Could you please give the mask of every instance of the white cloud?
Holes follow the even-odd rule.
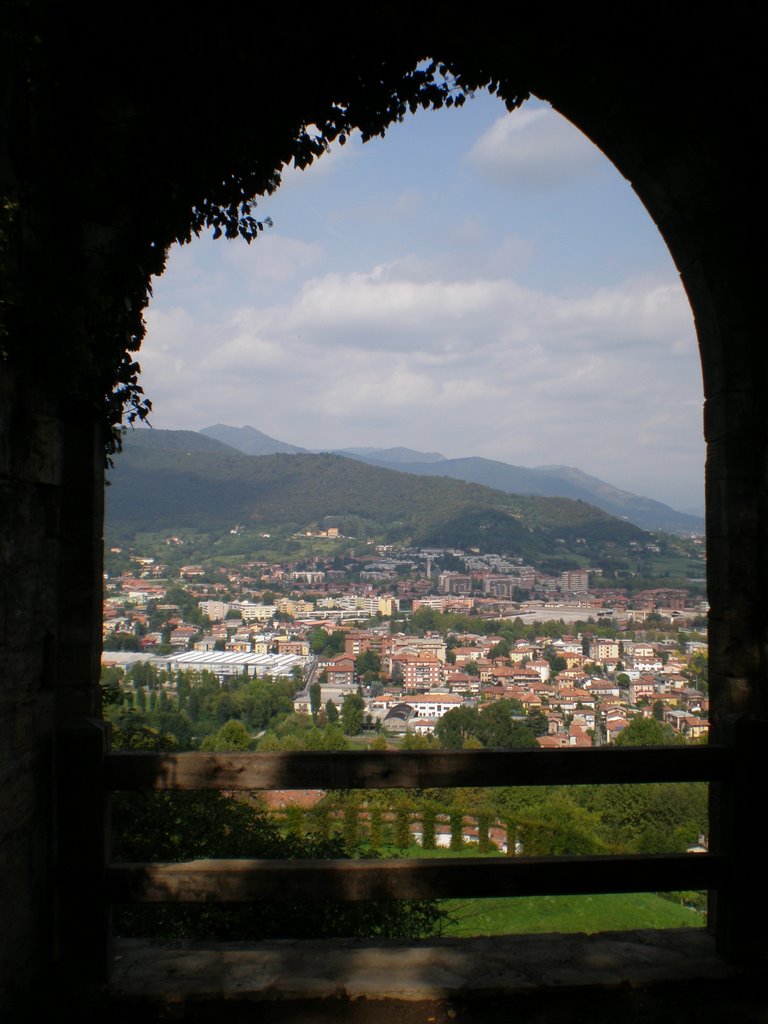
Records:
[[[481,135],[496,110],[473,103],[481,118],[464,109],[434,120],[447,133],[441,142],[426,116],[412,132],[392,133],[380,165],[354,143],[323,158],[308,173],[288,172],[286,186],[297,202],[273,209],[277,226],[250,246],[203,239],[174,253],[148,315],[149,335],[141,359],[146,394],[155,401],[155,426],[195,429],[213,422],[250,423],[274,436],[309,447],[401,444],[454,456],[479,454],[525,465],[565,462],[629,488],[663,498],[683,482],[695,494],[700,487],[702,459],[700,374],[689,307],[663,245],[638,229],[635,199],[625,183],[601,172],[606,163],[594,146],[550,108],[530,106],[497,120]],[[594,179],[601,187],[583,189],[573,217],[560,184]],[[501,201],[487,181],[524,189],[524,200]],[[344,161],[359,160],[355,176],[347,174]]]
[[[165,274],[153,284],[158,301],[153,303],[151,308],[183,307],[200,315],[217,315],[222,303],[233,306],[247,300],[261,302],[277,288],[295,283],[320,262],[323,254],[321,246],[298,239],[283,236],[267,228],[258,239],[249,246],[240,241],[214,240],[209,236],[202,237],[190,245],[174,247]]]
[[[143,359],[146,390],[163,412],[157,426],[196,427],[215,420],[250,424],[305,447],[400,443],[437,449],[454,456],[478,454],[526,465],[560,462],[579,466],[617,483],[626,478],[628,452],[635,472],[655,465],[657,476],[700,451],[700,383],[689,310],[680,285],[673,282],[636,280],[573,297],[526,288],[512,280],[417,281],[399,277],[400,266],[377,266],[366,274],[330,274],[308,281],[289,302],[262,309],[245,307],[217,321],[200,322],[177,310],[150,315],[150,339]],[[664,449],[664,467],[658,467],[658,450]]]
[[[576,128],[549,107],[526,107],[498,119],[474,144],[468,155],[468,160],[482,173],[496,184],[540,190],[560,186],[577,178],[583,177],[600,163],[601,155],[594,145]]]

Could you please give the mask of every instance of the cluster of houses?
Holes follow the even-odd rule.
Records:
[[[391,732],[431,733],[441,716],[461,705],[480,707],[497,700],[514,699],[525,713],[538,712],[546,719],[546,733],[538,739],[542,746],[578,746],[613,742],[635,715],[655,715],[692,741],[707,734],[707,699],[690,685],[686,672],[689,655],[680,653],[675,643],[599,636],[601,617],[641,620],[660,611],[671,625],[701,615],[702,605],[685,591],[660,588],[631,595],[604,589],[590,593],[586,569],[546,578],[518,560],[492,555],[464,556],[464,571],[432,572],[431,560],[438,552],[399,553],[383,549],[357,567],[357,581],[344,583],[345,570],[259,563],[221,571],[223,581],[211,583],[203,567],[186,564],[172,582],[193,597],[199,610],[196,622],[187,622],[177,604],[164,603],[169,586],[166,567],[149,558],[135,558],[136,571],[105,581],[104,634],[134,636],[134,646],[148,657],[161,652],[167,667],[207,667],[223,678],[235,672],[287,674],[299,666],[306,681],[321,681],[323,705],[329,698],[340,706],[345,695],[360,688],[356,660],[370,650],[379,658],[378,679],[366,678],[367,713]],[[477,634],[411,636],[393,632],[387,620],[372,628],[360,628],[361,620],[390,617],[401,610],[400,589],[394,578],[401,563],[417,568],[424,562],[423,578],[410,579],[412,609],[470,612],[479,619],[504,616],[594,618],[595,634],[550,636],[509,644],[502,637]],[[344,634],[344,651],[331,657],[312,659],[309,637],[320,629]],[[264,582],[270,579],[290,586],[290,595],[264,592]],[[551,598],[512,602],[512,595],[537,589]],[[309,712],[307,689],[296,694],[295,710]],[[234,588],[245,595],[236,601],[228,596]]]
[[[503,699],[518,701],[524,713],[538,712],[546,719],[547,733],[538,739],[542,747],[577,746],[611,743],[636,715],[657,715],[683,737],[694,740],[707,734],[708,699],[691,685],[685,673],[689,657],[672,645],[582,636],[541,637],[533,643],[522,640],[509,646],[498,636],[463,635],[454,638],[451,648],[440,635],[413,636],[391,635],[382,629],[362,630],[350,629],[345,636],[345,653],[319,660],[322,680],[334,702],[357,690],[356,657],[372,649],[381,659],[381,685],[372,687],[367,702],[368,713],[392,732],[432,733],[439,718],[460,705],[479,707]],[[306,711],[307,694],[296,695],[296,710]]]

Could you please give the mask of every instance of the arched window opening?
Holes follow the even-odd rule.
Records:
[[[449,458],[479,456],[524,466],[568,465],[683,511],[703,512],[700,367],[690,309],[665,245],[628,184],[581,133],[545,104],[534,100],[510,115],[496,98],[482,92],[459,109],[419,113],[362,146],[355,137],[304,171],[287,171],[280,191],[260,201],[256,212],[274,222],[250,248],[204,237],[173,252],[148,312],[148,337],[140,356],[145,390],[155,404],[152,424],[160,428],[196,429],[219,422],[253,426],[304,449],[401,446],[441,452]]]
[[[713,944],[700,930],[682,944],[665,935],[659,953],[693,1015],[699,1004],[759,1002],[765,953],[763,867],[754,833],[754,808],[765,805],[766,660],[766,466],[763,185],[753,146],[765,88],[759,33],[745,33],[743,18],[660,23],[637,14],[630,25],[514,11],[515,31],[497,31],[482,11],[440,31],[439,55],[467,86],[490,83],[513,106],[533,90],[580,126],[631,182],[673,254],[696,319],[705,394],[708,621],[713,740],[709,745],[647,750],[428,751],[252,754],[110,752],[98,681],[102,630],[104,434],[128,406],[140,420],[145,410],[134,364],[151,273],[160,273],[168,245],[209,225],[232,236],[255,232],[244,197],[269,188],[280,160],[314,150],[301,125],[316,119],[329,139],[357,124],[375,133],[410,108],[454,103],[442,66],[414,67],[437,33],[432,16],[408,22],[348,18],[341,30],[323,11],[296,21],[260,14],[259,41],[227,17],[123,18],[120,29],[70,5],[14,5],[3,27],[0,237],[0,451],[2,458],[4,686],[0,759],[6,808],[0,831],[6,924],[0,944],[0,1003],[29,1015],[32,996],[82,995],[111,976],[110,907],[116,903],[218,898],[253,901],[289,894],[310,901],[327,880],[340,895],[455,896],[457,879],[474,892],[569,892],[584,881],[588,858],[523,865],[513,857],[467,869],[467,862],[331,865],[304,875],[302,864],[115,864],[108,846],[110,794],[127,790],[283,787],[368,788],[369,784],[484,785],[489,773],[514,773],[513,784],[602,784],[607,764],[613,782],[711,781],[712,840],[708,854],[592,857],[587,875],[612,890],[641,874],[650,889],[709,888]],[[586,294],[564,295],[525,277],[545,248],[500,242],[496,215],[484,225],[476,197],[451,210],[456,233],[417,268],[397,250],[333,272],[367,294],[465,282],[443,250],[458,241],[488,295],[503,295],[511,337],[526,299],[543,289],[550,316],[536,323],[541,362],[553,374],[550,328]],[[415,367],[379,400],[363,389],[372,422],[406,424],[402,405],[441,398],[453,414],[488,394],[470,378],[464,351],[481,338],[483,359],[507,386],[538,399],[538,435],[567,403],[526,376],[524,361],[494,362],[488,302],[468,306],[478,328],[470,343],[445,328],[429,362],[419,344],[457,309],[456,295],[444,286],[408,339]],[[590,361],[574,343],[593,406],[616,396],[605,431],[622,424],[638,435],[629,392],[598,387],[619,343]],[[167,508],[186,508],[195,484],[184,445],[174,455]],[[633,966],[615,974],[621,1013],[649,978],[645,936]],[[261,976],[273,997],[294,992],[295,953]],[[168,979],[179,964],[195,975],[200,960],[182,956],[165,972],[153,948],[144,954],[168,1009]],[[408,195],[384,225],[391,240],[418,216],[419,205]],[[252,343],[247,371],[274,385],[268,357],[282,350]],[[339,324],[337,299],[322,321],[318,303],[304,310],[345,338],[353,305]],[[608,963],[590,942],[567,940],[556,947],[595,963]],[[275,283],[286,268],[272,233],[264,275]],[[328,348],[353,372],[362,362],[359,351],[332,338]],[[436,840],[446,826],[435,807],[425,808],[421,836]],[[528,444],[519,416],[487,436]],[[449,389],[437,373],[453,339],[457,385]],[[372,993],[367,962],[365,982],[343,990],[335,973],[323,995]],[[158,410],[171,408],[154,386],[150,341],[145,382]],[[167,370],[185,384],[186,362],[166,345]],[[623,306],[640,327],[659,301]],[[604,310],[615,310],[621,275],[600,293]],[[496,267],[488,267],[480,226],[496,240]],[[192,320],[168,309],[164,319],[192,337]],[[313,242],[289,250],[294,266],[313,256]],[[236,343],[226,368],[233,379],[245,364]],[[641,400],[647,377],[636,361],[632,393]],[[204,367],[198,342],[196,360],[216,387],[216,360]],[[465,156],[494,125],[495,113],[465,148]],[[128,485],[120,501],[142,501],[141,487]],[[478,838],[492,839],[491,822],[477,820]],[[237,521],[226,525],[225,543],[238,543]],[[659,435],[679,439],[678,423],[669,422]],[[141,972],[131,992],[150,997]],[[663,982],[655,998],[666,1007],[670,988]],[[591,234],[580,231],[580,252],[589,253]],[[188,386],[188,402],[202,409],[200,393]],[[345,813],[342,825],[351,832],[361,823]],[[507,943],[500,957],[509,964],[517,955]],[[233,747],[243,736],[237,727],[226,732]],[[487,943],[478,975],[488,979]],[[583,430],[568,421],[567,444]],[[277,315],[280,345],[291,340]],[[392,327],[388,307],[376,329]],[[312,954],[327,967],[325,944]],[[415,443],[409,432],[386,442]],[[309,196],[311,176],[294,193]],[[243,334],[256,320],[243,315]]]
[[[493,484],[494,465],[539,466],[538,487],[590,501],[587,472],[615,485],[590,492],[594,502],[628,500],[627,490],[660,499],[679,512],[646,501],[612,511],[645,527],[694,534],[700,527],[703,444],[700,434],[701,377],[690,310],[667,249],[627,183],[589,141],[548,105],[535,100],[510,116],[496,100],[482,93],[460,110],[422,113],[361,148],[354,137],[306,171],[287,171],[281,191],[258,206],[269,227],[250,248],[205,237],[175,251],[155,288],[141,360],[156,430],[213,428],[207,436],[244,449],[257,437],[221,428],[250,426],[269,434],[263,451],[360,449],[379,464],[405,457],[409,470]],[[587,834],[600,816],[622,818],[610,800],[601,810],[557,797],[544,810],[569,834],[560,852],[541,844],[545,819],[514,836],[496,823],[496,841],[509,851],[602,853],[609,849],[606,838]],[[633,715],[662,730],[663,717],[675,708],[654,690],[655,701],[633,687],[630,711],[576,707],[549,718],[564,746],[577,740],[612,743]],[[659,563],[669,559],[668,580],[689,557],[702,606],[687,617],[702,619],[704,563],[690,544],[675,550],[648,537],[590,567],[611,577],[613,595],[643,572],[664,591]],[[187,491],[179,503],[156,510],[143,494],[129,511],[143,505],[145,534],[204,557],[192,523],[203,523]],[[675,835],[657,823],[614,838],[614,844],[647,853],[692,848],[706,829],[706,796],[690,791],[691,814]],[[278,545],[268,520],[258,529],[235,518],[217,543],[233,568],[250,536],[251,562]],[[637,620],[651,612],[650,633],[634,639],[656,641],[663,619],[645,596]],[[117,464],[116,488],[109,496],[116,519],[127,507]],[[625,666],[602,662],[583,640],[585,652],[612,681]],[[185,474],[194,474],[195,447],[190,438],[181,444]],[[304,539],[286,541],[295,560],[313,559]],[[564,561],[553,544],[550,561],[577,573],[589,560]],[[622,692],[651,670],[650,662],[615,684]],[[297,519],[298,533],[315,534],[324,523]],[[279,736],[261,749],[302,749]],[[626,922],[639,927],[649,910],[644,906]],[[598,620],[604,612],[594,605],[579,616]],[[372,539],[362,534],[346,550],[364,547]],[[653,922],[687,923],[664,913]],[[625,601],[618,622],[634,618]],[[211,507],[203,482],[193,487]],[[494,485],[512,491],[509,475]],[[536,487],[532,473],[520,489]],[[645,660],[660,657],[651,644]],[[203,743],[217,750],[214,733]],[[667,721],[666,739],[677,738]],[[649,800],[665,803],[661,790]]]

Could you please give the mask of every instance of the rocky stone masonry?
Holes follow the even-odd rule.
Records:
[[[500,83],[510,96],[534,92],[587,132],[631,183],[669,246],[691,303],[702,354],[705,407],[710,662],[713,736],[743,750],[733,718],[768,720],[768,419],[765,415],[768,355],[765,339],[765,185],[754,137],[767,101],[761,26],[742,11],[679,22],[633,7],[628,24],[598,18],[575,6],[561,12],[516,7],[507,25],[478,7],[453,25],[429,10],[409,12],[408,32],[397,18],[378,18],[374,33],[364,11],[344,19],[343,32],[323,7],[303,12],[301,33],[290,12],[259,10],[258,54],[252,32],[235,32],[225,8],[143,18],[138,8],[122,20],[120,34],[86,5],[6,4],[8,18],[39,16],[45,30],[0,28],[0,187],[12,200],[0,208],[9,232],[0,253],[0,625],[3,669],[0,708],[0,1015],[11,995],[35,991],[70,957],[65,974],[90,965],[71,933],[88,915],[81,900],[98,896],[98,870],[72,882],[79,836],[67,811],[88,775],[64,777],[57,760],[63,729],[98,713],[104,394],[114,383],[95,372],[113,314],[145,297],[144,257],[162,253],[168,218],[185,196],[235,174],[246,126],[256,134],[254,164],[265,147],[274,156],[326,101],[336,103],[345,72],[374,91],[382,68],[406,69],[428,52]],[[766,801],[764,755],[754,743],[736,784],[722,783],[713,804],[713,850],[736,855],[727,887],[713,917],[729,955],[741,960],[766,951],[764,870],[749,822]],[[653,1010],[645,1020],[679,1019],[680,1006],[696,1006],[710,981],[689,980],[672,1017]],[[563,1003],[561,1020],[597,1020],[600,994],[577,1012]],[[575,947],[560,966],[574,984],[586,965]],[[456,961],[446,954],[429,976],[459,979]],[[288,985],[332,953],[282,974]],[[738,1020],[735,1015],[708,1016],[705,1004],[698,1020]],[[382,969],[368,975],[371,991],[381,984]],[[580,940],[584,951],[600,948],[598,940]]]
[[[108,1001],[110,1019],[117,1022],[140,1014],[143,1021],[178,1019],[188,1021],[264,1019],[286,1021],[324,1020],[445,1022],[458,1019],[491,1021],[634,1021],[747,1021],[760,1003],[756,980],[727,966],[715,954],[712,939],[704,928],[663,931],[431,940],[420,944],[396,941],[271,941],[249,946],[237,944],[156,948],[130,940],[119,945]],[[734,982],[741,988],[740,1001],[732,999]]]

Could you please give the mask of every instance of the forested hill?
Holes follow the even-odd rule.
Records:
[[[290,524],[302,530],[322,523],[326,517],[335,517],[343,533],[428,545],[476,547],[481,550],[517,552],[529,559],[551,551],[556,543],[568,549],[580,538],[588,544],[614,543],[621,547],[649,538],[641,530],[583,502],[568,499],[518,496],[448,478],[414,476],[331,454],[249,456],[211,438],[193,432],[140,429],[126,434],[123,453],[116,457],[107,492],[107,526],[111,536],[125,539],[139,532],[171,531],[186,528],[224,532],[236,526],[261,529]]]
[[[363,461],[378,467],[427,476],[443,476],[481,485],[512,494],[570,498],[586,502],[646,530],[682,534],[704,534],[704,521],[702,517],[680,512],[659,501],[624,490],[574,467],[555,465],[532,468],[481,457],[448,458],[437,452],[425,452],[403,447],[385,448],[363,447],[332,449],[333,453]],[[300,448],[269,436],[251,426],[235,427],[218,424],[200,432],[250,455],[263,455],[281,453],[310,453],[319,449]]]
[[[440,475],[480,484],[512,494],[567,497],[593,504],[611,514],[625,519],[646,530],[662,530],[672,533],[704,533],[704,522],[702,518],[680,512],[660,502],[619,489],[606,482],[570,467],[562,466],[527,468],[478,457],[419,462],[414,461],[395,463],[382,458],[377,454],[360,454],[351,450],[350,457],[361,458],[370,464],[420,475]]]

